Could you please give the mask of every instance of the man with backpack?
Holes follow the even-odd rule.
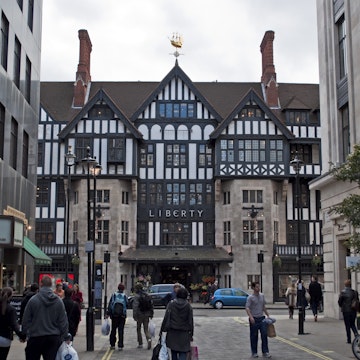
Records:
[[[133,301],[133,317],[137,324],[137,332],[138,348],[143,348],[143,341],[141,331],[141,326],[143,326],[144,331],[147,342],[147,349],[151,350],[151,336],[149,330],[149,319],[153,317],[154,312],[152,299],[148,294],[144,292],[142,284],[135,284],[135,292],[136,294]]]
[[[119,351],[123,350],[124,344],[124,328],[126,320],[126,316],[127,306],[128,300],[125,294],[123,293],[125,288],[121,282],[118,286],[118,291],[114,293],[111,297],[109,302],[107,311],[106,318],[110,317],[112,321],[110,336],[109,338],[110,342],[110,347],[113,351],[115,349],[116,337],[116,330],[118,330],[118,349]]]

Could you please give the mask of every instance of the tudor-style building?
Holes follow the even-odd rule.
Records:
[[[92,82],[90,74],[91,41],[86,30],[79,30],[80,58],[75,82],[45,82],[41,84],[41,116],[39,120],[39,143],[37,223],[36,234],[37,242],[53,259],[53,267],[45,267],[40,271],[64,274],[64,253],[56,255],[56,247],[62,247],[68,225],[70,232],[69,242],[80,254],[80,266],[71,264],[70,273],[74,273],[86,295],[87,271],[85,244],[88,238],[88,203],[96,221],[95,260],[103,260],[105,251],[110,251],[108,286],[113,290],[121,280],[129,291],[139,275],[150,275],[152,283],[181,281],[187,288],[192,283],[199,283],[204,276],[215,276],[222,286],[237,286],[247,289],[251,280],[262,280],[263,290],[271,301],[281,298],[289,282],[297,276],[296,248],[297,242],[297,224],[301,223],[301,236],[303,256],[303,277],[306,281],[314,271],[322,273],[322,267],[314,268],[311,261],[315,254],[322,255],[321,227],[318,192],[309,192],[308,182],[320,174],[320,134],[318,85],[277,83],[273,57],[274,32],[266,32],[261,45],[263,68],[261,82],[245,83],[193,82],[181,68],[177,59],[174,66],[161,82]],[[87,202],[88,185],[94,191],[95,177],[89,178],[81,160],[87,157],[87,147],[103,169],[96,179],[96,206]],[[294,202],[295,175],[289,164],[297,151],[305,163],[300,175],[301,201]],[[67,167],[64,159],[70,145],[77,158],[75,166]],[[66,224],[66,190],[70,179],[70,222]],[[282,266],[274,271],[272,260],[275,255],[281,256]],[[301,221],[296,221],[297,205],[301,208]],[[258,264],[258,253],[263,253],[265,262]]]

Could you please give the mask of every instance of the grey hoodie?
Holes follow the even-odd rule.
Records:
[[[27,338],[40,336],[59,335],[63,338],[68,334],[68,320],[63,302],[58,295],[54,294],[50,287],[42,287],[39,292],[30,299],[25,309],[22,322],[22,331],[27,334]]]

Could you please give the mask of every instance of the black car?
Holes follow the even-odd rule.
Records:
[[[152,299],[155,307],[166,307],[168,303],[168,302],[172,300],[172,295],[174,284],[157,284],[153,285],[149,288],[148,293]],[[135,295],[130,295],[128,298],[128,308],[132,308],[132,303]]]

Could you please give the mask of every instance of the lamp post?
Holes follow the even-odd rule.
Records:
[[[263,281],[263,276],[262,265],[264,261],[264,253],[268,251],[263,250],[259,250],[261,251],[258,254],[258,261],[260,264],[260,290],[262,293]]]
[[[298,255],[298,285],[297,289],[298,309],[298,334],[303,336],[304,332],[304,317],[302,299],[302,280],[301,257],[301,233],[300,228],[301,224],[300,199],[300,189],[299,174],[303,165],[304,165],[303,161],[299,159],[296,152],[294,159],[290,163],[290,164],[295,172],[296,176],[296,187],[295,191],[296,195],[297,217],[297,235],[298,247],[297,251]]]
[[[107,288],[108,270],[108,264],[110,261],[110,253],[107,249],[104,253],[105,272],[105,286],[104,303],[104,315],[106,315],[107,303]]]
[[[94,313],[93,300],[92,287],[93,283],[92,272],[92,258],[91,253],[93,253],[95,248],[94,243],[94,237],[91,230],[91,201],[90,182],[90,178],[91,170],[96,164],[96,160],[90,156],[90,148],[88,145],[87,150],[87,155],[81,162],[86,170],[87,180],[87,236],[88,240],[86,244],[85,249],[88,255],[88,308],[86,314],[86,331],[87,351],[94,351]]]
[[[67,283],[68,279],[68,275],[69,261],[68,256],[69,258],[69,243],[70,211],[70,206],[71,184],[71,168],[75,163],[76,156],[72,152],[72,147],[70,144],[68,147],[68,151],[65,155],[65,159],[67,167],[67,173],[68,177],[67,182],[67,196],[66,219],[66,237],[65,242],[66,246],[65,263],[65,280]]]

